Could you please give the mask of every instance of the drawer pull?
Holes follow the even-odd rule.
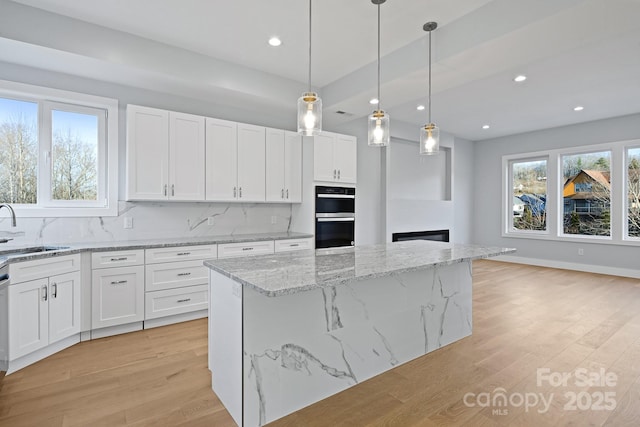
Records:
[[[110,284],[115,285],[123,284],[127,283],[127,280],[121,280],[117,281],[114,281],[110,282]]]
[[[255,249],[252,247],[244,247],[243,246],[242,251],[249,251]]]
[[[178,254],[177,252],[177,256],[182,256],[189,255],[192,253],[188,252],[179,252]]]
[[[121,261],[125,261],[129,258],[125,257],[121,257],[119,258],[110,258],[111,262]]]
[[[185,298],[187,299],[183,299],[177,300],[177,303],[189,302],[192,299],[190,298]]]
[[[191,272],[186,272],[182,273],[178,273],[177,276],[181,277],[182,276],[187,276],[191,275]]]
[[[297,243],[293,243],[295,244],[290,244],[290,247],[297,247],[300,245]]]

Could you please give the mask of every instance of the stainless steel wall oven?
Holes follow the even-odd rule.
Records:
[[[354,246],[355,242],[355,188],[343,187],[338,187],[316,186],[316,197],[315,201],[316,221],[315,227],[316,249]]]

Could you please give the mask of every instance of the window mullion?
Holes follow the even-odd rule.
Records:
[[[49,103],[42,100],[39,104],[39,139],[38,143],[40,152],[39,159],[38,190],[38,205],[45,207],[51,205],[51,178],[52,156],[52,132],[51,107]]]

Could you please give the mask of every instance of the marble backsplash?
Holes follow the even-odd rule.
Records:
[[[17,218],[17,227],[13,228],[4,209],[0,221],[0,238],[12,238],[11,245],[40,245],[45,244],[101,242],[131,240],[244,234],[255,233],[297,231],[290,230],[293,207],[289,204],[194,203],[146,202],[129,202],[119,201],[117,217],[43,218]],[[124,228],[125,218],[131,218],[133,227],[129,229]],[[208,224],[208,217],[213,217],[213,225]]]

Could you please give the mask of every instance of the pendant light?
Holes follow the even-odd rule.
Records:
[[[368,146],[384,147],[389,145],[390,135],[389,124],[390,126],[389,116],[381,108],[380,85],[380,5],[384,3],[387,0],[370,0],[373,4],[377,5],[378,21],[378,31],[377,72],[377,108],[368,118]]]
[[[308,83],[308,91],[302,94],[297,103],[297,121],[298,132],[306,136],[318,135],[322,129],[322,101],[318,94],[311,91],[311,61],[312,11],[312,0],[309,0],[309,60]]]
[[[439,129],[431,120],[431,32],[437,28],[437,22],[428,22],[423,26],[423,30],[429,33],[429,51],[428,74],[428,123],[423,126],[420,131],[420,154],[425,155],[439,154]]]

